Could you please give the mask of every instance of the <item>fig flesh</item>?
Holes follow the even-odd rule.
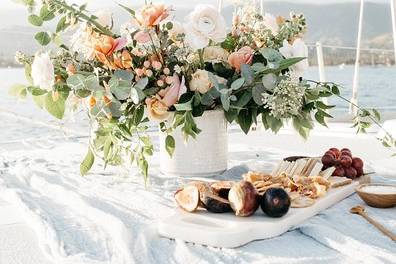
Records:
[[[175,194],[174,196],[177,203],[182,209],[188,212],[194,212],[197,208],[199,204],[200,200],[200,194],[198,189],[196,186],[190,185],[178,190]]]
[[[250,182],[246,181],[241,181],[234,184],[229,192],[228,199],[232,208],[237,216],[249,216],[255,213],[259,205],[259,196],[256,189]]]
[[[213,194],[209,192],[205,192],[203,195],[202,203],[203,203],[205,208],[210,212],[215,213],[224,213],[232,211],[229,201],[217,195]]]
[[[290,197],[289,196],[286,191],[282,188],[269,188],[264,194],[260,202],[261,208],[265,214],[271,217],[275,217],[276,218],[281,217],[287,213],[290,207],[291,203]]]
[[[218,181],[220,182],[216,182],[211,185],[211,188],[214,194],[216,194],[222,198],[224,199],[228,199],[228,195],[231,188],[234,184],[236,182],[230,181]]]

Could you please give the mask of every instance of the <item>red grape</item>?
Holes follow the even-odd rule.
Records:
[[[340,161],[341,165],[345,168],[350,167],[352,163],[352,158],[346,155],[344,155],[340,157]]]
[[[352,156],[351,152],[349,152],[344,150],[342,151],[341,152],[341,156],[348,156],[352,158]]]
[[[347,178],[354,179],[357,177],[357,173],[356,169],[352,167],[349,167],[345,169],[345,175]]]
[[[350,149],[346,148],[343,148],[342,147],[341,152],[345,151],[346,152],[352,153]]]
[[[363,168],[360,168],[356,169],[357,173],[357,177],[359,177],[363,175],[364,173]]]
[[[334,159],[335,157],[335,156],[334,152],[330,151],[326,151],[324,155],[331,155]]]
[[[330,166],[334,165],[334,159],[331,155],[327,154],[323,156],[321,160],[323,165],[326,166]]]
[[[332,151],[334,153],[335,157],[335,158],[339,158],[341,154],[340,150],[336,148],[330,148],[329,151]]]
[[[335,171],[333,172],[332,176],[338,176],[343,177],[345,175],[345,171],[343,167],[337,167]]]
[[[352,167],[356,169],[358,169],[363,168],[364,164],[362,160],[360,158],[356,157],[355,156],[352,160]]]

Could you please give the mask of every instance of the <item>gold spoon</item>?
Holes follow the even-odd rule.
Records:
[[[369,223],[373,225],[385,235],[392,239],[394,241],[396,241],[396,235],[395,235],[390,231],[382,225],[375,220],[368,216],[369,215],[365,212],[365,208],[363,206],[359,205],[354,207],[353,206],[350,210],[350,213],[359,215],[366,219]]]

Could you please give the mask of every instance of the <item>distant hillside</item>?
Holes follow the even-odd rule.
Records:
[[[307,19],[308,27],[308,31],[306,38],[306,43],[314,43],[319,40],[325,44],[332,45],[355,46],[357,33],[358,22],[359,2],[339,4],[304,4],[280,2],[265,2],[265,12],[287,16],[290,11],[298,13],[304,13]],[[33,36],[37,29],[27,24],[26,13],[24,10],[0,10],[0,39],[4,41],[0,41],[0,60],[11,60],[16,50],[21,50],[30,53],[40,47],[34,42]],[[365,7],[365,11],[363,37],[363,47],[380,48],[392,49],[393,45],[391,34],[392,29],[389,5],[378,3],[367,3]],[[116,21],[128,21],[128,15],[122,10],[118,8],[114,8],[113,10]],[[180,21],[191,10],[179,9],[175,6],[176,11],[175,15]],[[228,21],[231,21],[232,7],[223,9],[223,13],[226,17]],[[116,29],[120,26],[116,24]]]

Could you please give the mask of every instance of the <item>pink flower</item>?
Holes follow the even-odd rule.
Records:
[[[148,43],[150,41],[150,37],[149,33],[142,31],[137,32],[134,36],[134,40],[135,40],[140,44]]]
[[[187,91],[187,87],[185,85],[185,80],[184,75],[181,80],[181,82],[179,76],[175,73],[173,76],[173,81],[172,85],[165,89],[161,90],[158,94],[162,99],[161,101],[167,106],[169,107],[177,103],[181,95],[185,93]]]
[[[239,72],[242,64],[251,64],[252,62],[254,51],[253,49],[248,46],[244,46],[237,51],[230,54],[230,55],[228,58],[228,63],[233,67]]]

